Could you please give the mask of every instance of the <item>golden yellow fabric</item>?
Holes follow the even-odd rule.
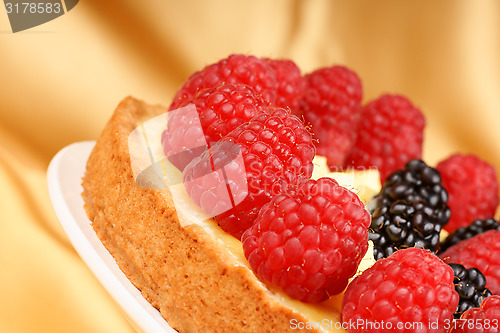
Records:
[[[118,102],[129,94],[153,103],[168,104],[176,89],[190,73],[232,53],[244,53],[270,57],[286,57],[295,60],[305,73],[323,66],[342,64],[354,69],[364,82],[365,102],[385,92],[406,94],[425,114],[428,122],[425,136],[424,157],[432,165],[454,152],[474,152],[500,169],[500,2],[493,0],[406,1],[256,0],[149,0],[82,0],[73,10],[55,20],[23,32],[12,34],[5,11],[0,12],[0,332],[134,332],[119,309],[72,248],[53,211],[47,194],[46,171],[49,161],[58,150],[73,142],[96,138]]]

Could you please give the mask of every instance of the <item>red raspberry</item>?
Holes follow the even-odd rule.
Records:
[[[277,90],[277,96],[275,105],[286,109],[289,108],[294,114],[298,109],[300,100],[304,92],[305,86],[305,82],[302,77],[300,69],[292,60],[286,59],[265,59],[269,63],[276,73],[278,83]]]
[[[421,159],[422,152],[423,132],[425,125],[425,119],[422,113],[405,97],[397,95],[384,95],[364,106],[361,115],[357,140],[349,156],[346,160],[346,166],[353,166],[359,169],[363,169],[377,167],[380,173],[382,183],[387,176],[397,169],[402,169],[407,162],[413,159]]]
[[[494,217],[496,209],[499,203],[498,189],[498,182],[495,168],[487,162],[472,154],[468,155],[455,154],[438,164],[436,168],[440,173],[443,181],[443,185],[449,194],[449,199],[448,204],[451,211],[451,216],[449,222],[444,228],[450,233],[461,227],[466,227],[473,221],[477,219],[484,219]]]
[[[274,103],[276,99],[276,91],[278,84],[275,71],[265,60],[256,57],[239,54],[234,54],[213,64],[207,66],[201,70],[192,74],[174,96],[173,103],[178,104],[182,101],[191,99],[200,89],[207,88],[214,88],[225,83],[237,84],[238,83],[245,84],[251,87],[267,101]]]
[[[306,86],[299,110],[306,123],[310,123],[316,142],[317,153],[327,157],[328,163],[332,170],[342,166],[346,156],[351,149],[355,141],[361,108],[362,93],[362,85],[358,76],[352,71],[345,67],[339,66],[318,69],[304,77]]]
[[[262,208],[254,225],[245,232],[242,238],[244,253],[252,268],[263,281],[277,285],[293,298],[306,302],[319,302],[343,291],[349,279],[355,272],[368,247],[368,227],[370,223],[370,217],[357,195],[338,184],[334,179],[324,177],[317,180],[309,180],[300,185],[296,192],[278,195]]]
[[[268,104],[249,86],[242,84],[223,84],[214,88],[205,88],[198,91],[191,99],[174,101],[170,107],[169,118],[167,128],[162,135],[162,143],[165,154],[173,164],[181,170],[196,156],[202,153],[207,146],[219,140],[232,130],[259,114],[268,110]],[[189,108],[189,104],[194,104],[195,110]]]
[[[167,113],[168,120],[166,129],[162,132],[161,141],[164,154],[172,164],[176,166],[179,170],[183,170],[186,165],[196,156],[200,154],[206,149],[207,145],[203,129],[200,123],[200,119],[195,105],[192,104]]]
[[[426,250],[418,248],[408,248],[397,251],[388,257],[379,260],[350,283],[344,295],[342,303],[342,319],[348,328],[348,332],[365,332],[369,333],[384,332],[447,332],[446,324],[450,325],[459,301],[459,296],[454,287],[453,280],[453,270],[436,256]],[[430,323],[438,323],[439,328],[430,327]]]
[[[192,161],[183,171],[184,184],[190,197],[210,215],[214,215],[221,228],[239,239],[244,231],[253,224],[258,212],[262,206],[284,190],[296,186],[303,180],[311,177],[313,168],[312,162],[315,152],[311,135],[304,126],[300,119],[281,108],[275,108],[273,112],[260,114],[231,132],[208,151]]]
[[[472,308],[463,313],[460,319],[455,324],[456,328],[451,332],[456,333],[495,333],[500,332],[500,296],[494,295],[485,299],[481,304],[480,308]]]
[[[494,230],[490,230],[483,233],[462,241],[452,246],[439,255],[445,262],[461,264],[467,268],[476,267],[483,273],[487,281],[486,286],[493,294],[500,295],[500,231]]]

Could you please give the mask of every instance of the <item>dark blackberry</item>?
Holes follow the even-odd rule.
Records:
[[[485,287],[486,285],[486,279],[479,269],[473,267],[468,269],[463,266],[464,265],[452,263],[448,265],[453,269],[454,275],[454,281],[455,289],[459,295],[460,299],[454,316],[457,320],[461,317],[462,313],[471,308],[475,307],[479,307],[484,299],[492,295],[491,291]]]
[[[428,166],[422,160],[410,160],[403,170],[397,170],[388,177],[384,183],[381,191],[375,198],[369,237],[374,242],[374,256],[376,260],[389,256],[398,249],[410,247],[419,247],[428,249],[434,252],[439,251],[439,233],[450,217],[450,211],[447,205],[448,195],[441,183],[441,178],[438,171]]]
[[[500,230],[500,225],[495,219],[491,218],[481,220],[481,219],[474,220],[469,226],[456,229],[454,232],[447,236],[447,237],[440,247],[440,252],[444,252],[445,250],[463,240],[468,239],[472,237],[485,232],[489,230]]]

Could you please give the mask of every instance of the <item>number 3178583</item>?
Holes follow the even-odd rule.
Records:
[[[50,14],[54,13],[56,14],[61,13],[62,9],[61,7],[61,3],[51,3],[39,2],[41,3],[33,2],[14,3],[7,2],[5,5],[8,14],[14,13],[17,14],[41,14],[45,13]]]

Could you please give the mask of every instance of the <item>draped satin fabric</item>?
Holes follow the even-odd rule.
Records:
[[[0,11],[0,331],[13,333],[28,332],[134,332],[134,328],[73,249],[54,214],[47,192],[46,171],[50,160],[58,150],[73,142],[96,139],[115,107],[124,96],[131,95],[151,103],[168,105],[175,91],[192,72],[233,53],[242,53],[268,57],[293,59],[305,74],[320,67],[338,64],[347,66],[357,72],[363,83],[365,103],[385,92],[404,94],[421,109],[427,119],[423,158],[432,165],[456,152],[477,154],[500,169],[500,3],[495,0],[393,1],[280,0],[274,1],[190,0],[184,1],[82,0],[68,13],[52,21],[22,32],[12,34],[6,12]]]

